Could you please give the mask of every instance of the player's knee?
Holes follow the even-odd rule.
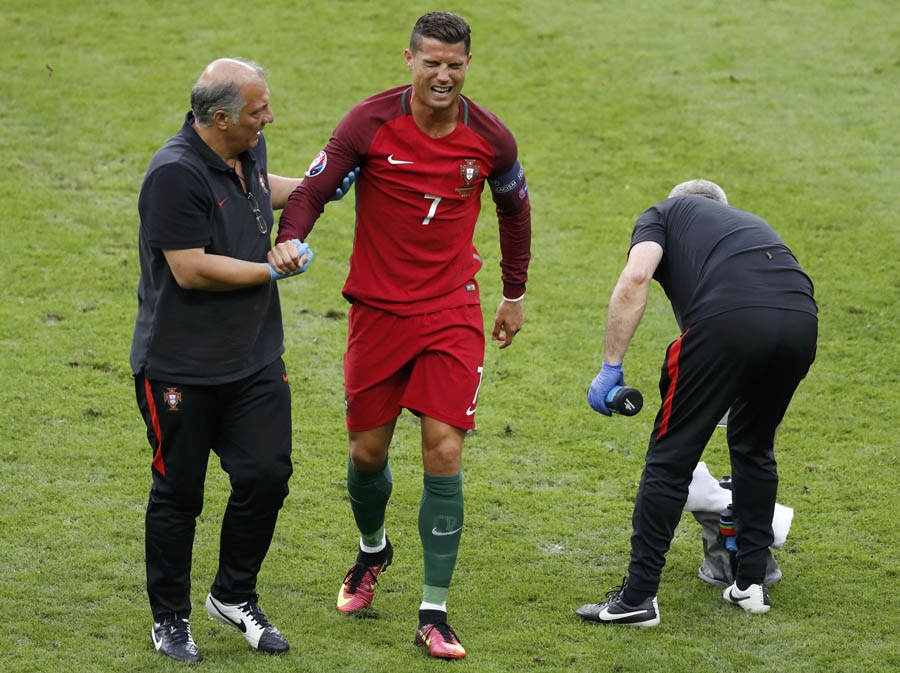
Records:
[[[354,469],[358,472],[362,473],[371,472],[378,470],[384,465],[387,454],[386,449],[382,446],[360,441],[350,441],[350,459]]]
[[[423,461],[426,473],[438,476],[446,476],[458,474],[461,468],[461,445],[457,442],[451,441],[447,441],[428,446],[423,446]]]

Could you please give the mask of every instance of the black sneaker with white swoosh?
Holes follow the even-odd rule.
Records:
[[[587,604],[576,610],[576,614],[586,621],[641,627],[656,627],[660,622],[657,600],[655,596],[646,599],[639,604],[634,606],[628,605],[623,598],[623,591],[625,587],[625,579],[623,584],[606,593],[607,600],[596,604]]]
[[[209,593],[206,600],[206,607],[208,616],[223,623],[237,628],[254,650],[274,654],[280,654],[289,651],[289,643],[278,629],[268,621],[267,617],[259,606],[256,599],[238,604],[225,604],[214,597]]]
[[[178,661],[189,663],[196,663],[204,660],[192,637],[189,621],[183,618],[172,617],[161,622],[154,622],[151,631],[151,641],[157,651]]]

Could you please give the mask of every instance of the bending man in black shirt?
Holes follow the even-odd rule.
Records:
[[[660,376],[661,405],[652,432],[632,518],[631,560],[625,582],[603,602],[584,606],[575,612],[588,621],[647,627],[660,623],[656,596],[665,557],[685,503],[692,474],[719,419],[730,409],[727,436],[731,460],[738,546],[736,583],[726,588],[722,598],[752,613],[768,612],[771,604],[764,584],[766,551],[772,542],[772,521],[778,480],[774,455],[774,436],[795,390],[814,360],[817,332],[817,312],[812,283],[781,238],[761,218],[727,205],[725,194],[717,184],[697,179],[677,186],[666,200],[644,211],[634,227],[628,261],[609,300],[602,370],[589,386],[588,401],[596,411],[610,416],[605,399],[613,386],[624,384],[622,361],[646,306],[651,279],[656,279],[667,293],[682,335],[668,347]]]

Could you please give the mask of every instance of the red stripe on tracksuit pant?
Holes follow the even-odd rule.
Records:
[[[727,312],[696,323],[669,347],[661,371],[659,388],[662,402],[650,440],[632,518],[631,559],[627,584],[637,591],[655,593],[675,527],[680,519],[694,469],[721,416],[730,409],[726,436],[729,448],[738,544],[738,576],[745,581],[761,582],[765,575],[766,549],[772,544],[772,520],[778,481],[774,452],[774,437],[794,392],[813,362],[817,332],[817,317],[804,312],[769,308],[746,308]]]
[[[151,426],[154,432],[157,443],[151,466],[155,468],[165,477],[165,468],[162,456],[162,439],[158,416],[156,407],[149,380],[144,377],[144,386],[146,399]]]
[[[669,347],[666,362],[666,369],[669,379],[665,396],[663,397],[662,414],[659,424],[659,428],[657,433],[657,437],[664,435],[668,429],[669,420],[671,415],[672,402],[677,384],[679,367],[678,358],[680,354],[682,342],[687,331]]]

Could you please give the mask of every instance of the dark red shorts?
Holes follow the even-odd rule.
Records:
[[[348,345],[344,361],[347,430],[354,432],[376,428],[397,417],[404,408],[462,429],[472,429],[483,368],[485,341],[481,305],[468,305],[416,316],[400,316],[356,302],[350,309]]]

